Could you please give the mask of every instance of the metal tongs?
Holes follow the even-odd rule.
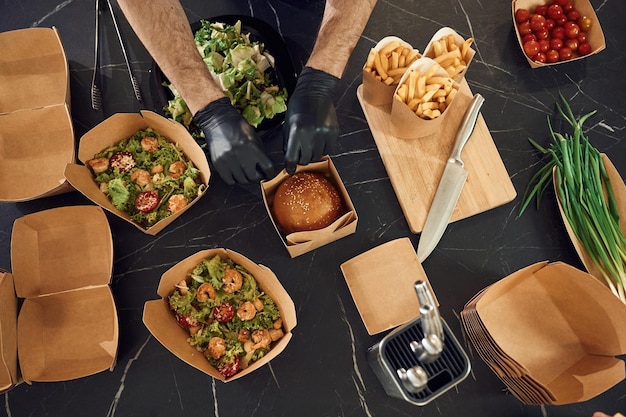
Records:
[[[101,7],[101,0],[95,0],[95,35],[94,58],[94,64],[91,88],[91,98],[92,108],[95,110],[99,110],[102,104],[101,89],[99,83],[98,73],[100,69],[99,60],[99,38],[100,24],[99,20],[102,12]],[[123,55],[134,93],[136,98],[140,102],[142,102],[142,97],[137,80],[133,73],[127,53],[115,15],[112,5],[110,0],[106,0],[112,19],[113,23]]]

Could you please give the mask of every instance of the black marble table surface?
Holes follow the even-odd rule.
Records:
[[[625,32],[626,2],[619,0],[591,0],[606,36],[606,50],[585,60],[532,70],[516,44],[509,1],[447,0],[435,1],[379,0],[346,70],[336,100],[341,129],[340,140],[331,155],[359,215],[357,233],[291,260],[267,215],[258,187],[228,187],[214,174],[207,196],[155,237],[149,236],[108,213],[114,241],[114,268],[111,284],[119,316],[120,340],[116,368],[92,376],[64,382],[21,384],[1,396],[0,416],[146,416],[330,416],[475,416],[590,417],[593,411],[626,412],[626,381],[587,402],[560,406],[528,406],[514,397],[478,356],[463,330],[458,316],[465,303],[481,289],[519,269],[539,261],[561,261],[583,268],[561,222],[553,195],[548,191],[539,209],[532,208],[516,220],[523,192],[532,174],[541,166],[540,158],[527,139],[547,140],[547,115],[553,115],[559,93],[569,99],[576,114],[597,110],[585,130],[596,147],[608,154],[622,174],[626,176],[626,123]],[[466,77],[471,89],[487,98],[481,111],[518,194],[512,202],[450,225],[433,254],[422,264],[440,302],[441,313],[469,355],[473,369],[467,379],[426,406],[419,407],[387,395],[366,359],[366,351],[385,335],[368,335],[342,274],[340,264],[365,251],[396,238],[409,237],[415,247],[419,239],[408,226],[356,96],[362,66],[370,48],[383,36],[396,35],[423,49],[435,30],[448,25],[465,37],[475,37],[476,55]],[[298,318],[292,341],[278,358],[250,375],[228,384],[216,381],[179,360],[153,338],[141,321],[144,302],[157,298],[156,287],[162,273],[182,259],[204,248],[230,248],[273,270],[295,302]],[[103,110],[95,111],[90,108],[89,90],[93,66],[94,0],[3,0],[0,4],[0,31],[32,27],[58,27],[69,61],[72,117],[77,138],[113,113],[157,109],[150,82],[152,61],[121,14],[117,15],[133,67],[141,83],[145,103],[136,102],[111,22],[105,14],[106,32],[102,62],[105,79]],[[297,68],[303,66],[324,7],[313,1],[249,0],[210,1],[182,0],[190,21],[226,14],[252,15],[269,23],[285,38]],[[14,219],[48,208],[92,203],[80,194],[73,192],[27,202],[0,205],[0,268],[10,270],[10,238]],[[282,159],[282,138],[277,134],[267,139],[267,146],[278,165]]]

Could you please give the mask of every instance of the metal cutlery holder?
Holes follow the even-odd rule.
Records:
[[[412,342],[422,340],[425,336],[422,326],[422,321],[420,317],[399,327],[391,332],[378,343],[368,349],[368,361],[379,379],[388,395],[405,400],[415,405],[422,406],[427,404],[466,378],[471,369],[469,359],[445,321],[440,318],[443,329],[443,349],[437,358],[431,361],[421,362],[411,346]],[[398,370],[404,369],[420,368],[428,375],[423,388],[417,391],[408,389],[398,374]]]

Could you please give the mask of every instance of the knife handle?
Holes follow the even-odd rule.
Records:
[[[463,167],[463,162],[461,158],[461,154],[464,147],[468,141],[474,129],[481,107],[485,100],[483,96],[477,93],[475,94],[462,119],[456,135],[452,151],[450,155],[449,160],[453,161]]]

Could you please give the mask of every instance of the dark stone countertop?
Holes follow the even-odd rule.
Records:
[[[459,317],[465,303],[479,290],[521,268],[542,260],[563,261],[582,269],[549,190],[539,209],[530,208],[521,218],[515,219],[524,190],[534,172],[540,167],[539,156],[526,139],[547,139],[546,115],[552,115],[560,93],[569,99],[576,114],[597,110],[586,131],[595,146],[610,157],[622,174],[626,173],[624,130],[626,126],[625,30],[626,3],[620,0],[592,1],[606,37],[606,50],[585,60],[539,69],[530,69],[515,40],[510,2],[380,0],[349,62],[336,99],[341,128],[340,142],[331,155],[359,214],[357,233],[291,260],[275,232],[257,187],[228,187],[214,174],[207,196],[155,237],[148,236],[107,212],[114,239],[114,269],[111,284],[118,311],[121,338],[115,370],[65,382],[21,384],[3,395],[0,416],[303,416],[483,416],[590,417],[594,411],[626,412],[626,381],[585,403],[560,406],[526,406],[513,396],[480,358],[463,332]],[[341,263],[365,251],[396,238],[409,237],[416,248],[419,237],[409,229],[356,96],[362,66],[370,48],[384,36],[397,35],[422,50],[436,29],[449,25],[465,37],[475,37],[477,53],[466,77],[471,89],[487,98],[482,113],[518,194],[512,202],[450,225],[433,254],[422,264],[441,304],[441,313],[469,355],[473,369],[467,379],[426,406],[418,407],[387,395],[367,361],[366,351],[383,337],[367,333],[339,267]],[[245,378],[223,385],[177,359],[153,337],[142,323],[143,304],[157,297],[156,287],[162,273],[180,260],[200,250],[215,247],[230,248],[273,270],[295,302],[298,320],[291,343],[275,360]],[[71,0],[26,0],[0,3],[0,31],[32,27],[58,27],[70,67],[72,117],[77,138],[113,113],[155,109],[150,81],[152,61],[120,13],[118,19],[146,101],[142,105],[135,101],[110,19],[105,16],[107,39],[102,62],[106,79],[103,111],[97,113],[90,108],[89,89],[93,66],[94,2]],[[297,67],[304,64],[324,7],[313,1],[252,0],[215,2],[183,0],[190,21],[226,14],[254,15],[274,26],[287,42]],[[10,236],[14,219],[48,208],[92,203],[78,192],[26,202],[0,205],[0,268],[10,270]],[[273,159],[282,159],[280,135],[266,140]]]

